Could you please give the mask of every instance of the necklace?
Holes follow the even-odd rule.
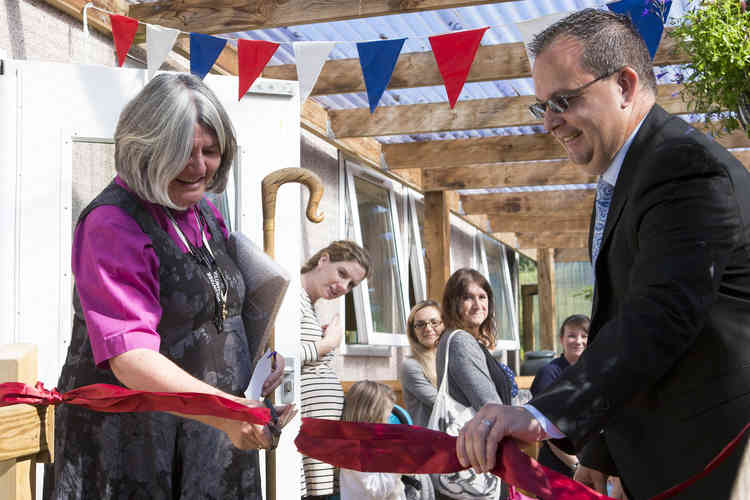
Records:
[[[216,312],[214,320],[218,333],[222,333],[224,321],[227,316],[227,306],[226,301],[228,290],[228,284],[225,275],[220,267],[217,263],[203,228],[207,223],[202,213],[194,205],[193,212],[197,225],[200,229],[203,244],[201,248],[197,247],[190,242],[178,225],[171,211],[165,207],[162,207],[167,217],[173,226],[177,234],[204,273],[214,292],[216,303]]]

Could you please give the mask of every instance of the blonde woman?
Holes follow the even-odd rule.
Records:
[[[369,254],[353,241],[341,240],[333,242],[313,255],[301,268],[301,339],[299,355],[301,366],[301,409],[303,417],[340,420],[344,404],[344,393],[339,379],[334,369],[335,349],[340,344],[343,334],[343,326],[337,315],[327,325],[320,321],[313,305],[320,300],[333,300],[346,294],[359,284],[370,272]],[[336,468],[309,457],[304,457],[301,484],[302,497],[311,500],[335,500],[338,489]]]
[[[437,384],[436,361],[437,343],[444,329],[440,306],[435,300],[425,300],[415,305],[412,309],[407,320],[407,336],[411,349],[411,356],[404,359],[399,370],[399,378],[401,383],[405,405],[415,425],[426,427],[430,416],[437,393]]]
[[[343,416],[342,420],[352,422],[386,423],[395,403],[395,396],[392,390],[386,385],[372,381],[366,380],[355,383],[346,394]],[[405,490],[400,474],[388,473],[362,472],[348,469],[341,469],[341,500],[406,500]]]

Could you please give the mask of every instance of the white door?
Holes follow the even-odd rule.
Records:
[[[39,378],[47,387],[55,387],[67,350],[71,331],[73,283],[70,268],[73,222],[86,203],[113,178],[113,137],[120,110],[147,82],[146,70],[5,60],[0,78],[0,232],[0,339],[0,343],[32,342],[38,346]],[[260,183],[265,174],[283,167],[300,166],[299,98],[296,82],[258,79],[249,93],[237,101],[237,77],[209,75],[205,80],[225,106],[235,126],[240,150],[231,197],[231,223],[262,247],[262,227]],[[288,358],[295,358],[298,341],[299,315],[299,269],[301,257],[300,185],[282,186],[277,199],[276,226],[285,228],[283,242],[277,238],[276,258],[293,279],[278,317],[276,349]],[[300,460],[293,443],[299,424],[299,417],[285,431],[277,452],[277,463],[287,473],[300,468]],[[277,481],[278,498],[300,498],[297,476],[293,481]],[[298,390],[299,370],[296,366],[295,381]]]

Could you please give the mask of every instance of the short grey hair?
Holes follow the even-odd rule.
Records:
[[[169,197],[168,186],[183,170],[189,159],[194,141],[195,125],[199,124],[212,131],[216,136],[221,156],[221,163],[207,187],[209,192],[220,193],[225,189],[237,149],[236,136],[228,114],[214,93],[195,75],[162,73],[156,76],[126,105],[120,115],[115,133],[115,167],[118,174],[137,195],[147,201],[176,209],[187,208],[176,206]]]
[[[580,41],[583,45],[582,66],[596,76],[611,74],[626,66],[635,70],[644,87],[654,93],[656,92],[656,81],[649,52],[645,42],[628,16],[614,13],[606,10],[590,8],[575,12],[551,25],[536,35],[528,45],[529,52],[536,57],[546,49],[554,41],[562,37],[569,37]]]

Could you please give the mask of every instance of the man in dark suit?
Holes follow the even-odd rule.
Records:
[[[631,500],[646,499],[698,473],[750,420],[750,175],[736,158],[713,140],[655,104],[655,81],[648,51],[629,19],[601,10],[586,9],[565,18],[536,36],[529,49],[536,55],[533,73],[537,103],[530,108],[565,148],[571,160],[587,172],[600,175],[591,229],[591,254],[596,278],[589,346],[575,365],[567,369],[553,386],[523,407],[486,405],[460,433],[456,449],[462,464],[484,472],[494,466],[497,443],[506,435],[529,441],[561,437],[556,443],[578,453],[582,465],[575,477],[603,491],[607,474],[620,476]],[[747,437],[720,467],[682,493],[678,498],[725,499],[738,494],[736,482]]]

